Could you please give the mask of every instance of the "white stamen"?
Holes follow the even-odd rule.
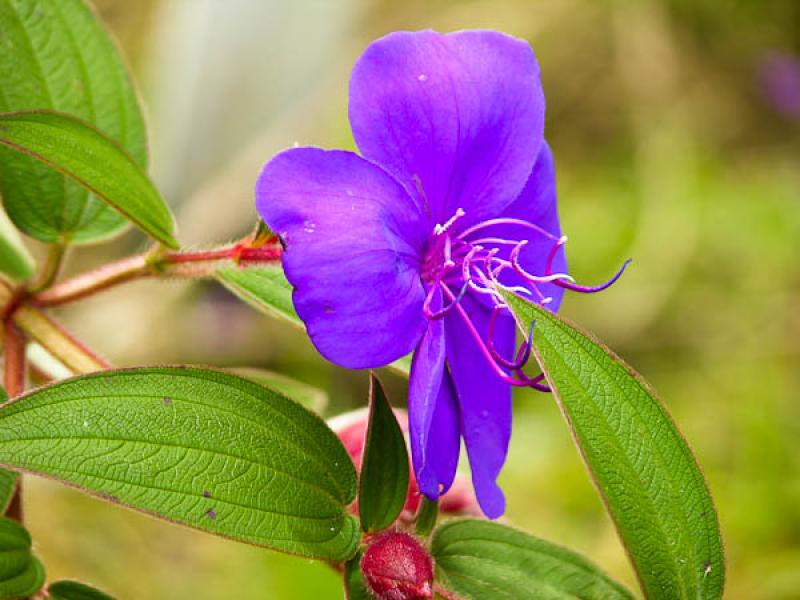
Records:
[[[458,208],[453,216],[448,221],[443,224],[439,224],[435,225],[434,230],[434,235],[440,235],[447,231],[458,219],[462,217],[466,214],[464,210],[460,208]]]

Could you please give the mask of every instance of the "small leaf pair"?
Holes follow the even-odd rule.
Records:
[[[0,600],[26,598],[35,594],[42,589],[45,579],[45,570],[40,560],[31,553],[32,540],[29,533],[19,522],[0,516]],[[51,600],[113,600],[111,596],[82,583],[71,581],[59,581],[48,586],[44,598]]]
[[[31,548],[32,543],[30,535],[24,527],[15,521],[4,517],[0,517],[0,598],[17,598],[26,597],[38,591],[44,583],[45,573],[43,565],[32,553]]]
[[[0,29],[4,45],[0,58],[0,191],[6,214],[0,214],[0,271],[19,281],[32,277],[34,263],[14,227],[41,241],[62,244],[89,243],[113,237],[127,227],[129,219],[166,246],[175,247],[173,219],[164,201],[144,172],[147,166],[146,133],[138,98],[119,52],[84,0],[33,3],[16,0],[0,0]]]

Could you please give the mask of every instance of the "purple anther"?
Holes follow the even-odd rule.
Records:
[[[566,281],[561,278],[555,279],[551,282],[556,286],[573,291],[583,293],[594,293],[605,290],[616,282],[622,275],[627,267],[633,260],[629,258],[623,264],[616,274],[610,279],[604,283],[597,286],[586,286],[578,285],[570,281]],[[552,262],[559,248],[565,244],[567,240],[566,236],[562,236],[553,246],[550,251],[546,260],[545,273],[548,277],[552,275]]]

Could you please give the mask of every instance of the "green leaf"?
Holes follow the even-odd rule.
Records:
[[[14,495],[19,475],[15,472],[4,469],[0,469],[0,514],[3,514],[8,507]]]
[[[50,584],[47,590],[49,600],[114,600],[112,596],[80,582],[64,580]]]
[[[722,542],[716,512],[704,478],[687,444],[653,392],[637,373],[600,343],[550,312],[508,292],[503,292],[523,331],[528,331],[534,319],[534,351],[591,473],[633,562],[646,595],[649,599],[716,599],[722,596],[725,569]]]
[[[216,273],[217,279],[231,292],[258,310],[268,314],[288,321],[296,326],[303,327],[303,323],[296,314],[292,302],[292,286],[285,277],[282,267],[277,264],[245,268],[229,267],[219,268]]]
[[[431,551],[436,563],[436,582],[465,600],[568,600],[633,600],[633,596],[622,586],[611,579],[597,567],[575,552],[497,523],[479,520],[458,520],[448,521],[434,532]]]
[[[147,166],[145,128],[137,96],[117,48],[83,0],[0,0],[0,81],[2,85],[0,113],[38,109],[52,109],[85,119],[125,147],[141,169]],[[35,238],[49,242],[63,241],[86,243],[108,238],[122,231],[129,224],[122,215],[75,183],[33,159],[0,146],[0,193],[9,216],[20,229]]]
[[[346,563],[344,573],[344,578],[345,600],[374,600],[373,596],[366,588],[361,574],[360,563],[363,554],[359,551],[351,560]]]
[[[366,532],[371,533],[385,529],[395,521],[402,510],[408,493],[409,477],[408,456],[403,433],[379,380],[371,373],[370,380],[370,412],[360,476],[358,496],[359,510],[362,529]]]
[[[24,244],[19,234],[9,220],[4,211],[0,208],[0,271],[15,280],[24,280],[30,278],[34,272],[34,261]]]
[[[0,114],[0,143],[43,162],[91,191],[127,217],[152,237],[170,247],[177,248],[178,244],[174,237],[174,220],[165,202],[154,185],[132,157],[122,147],[89,124],[66,114],[44,111],[30,111]]]
[[[359,540],[358,522],[344,510],[356,494],[356,471],[340,441],[318,416],[267,388],[230,374],[195,368],[166,367],[106,371],[62,381],[33,391],[6,405],[0,413],[0,463],[13,469],[51,477],[105,499],[166,519],[237,540],[303,556],[339,561],[353,556]]]
[[[280,393],[318,414],[322,413],[327,406],[328,398],[324,391],[284,375],[262,369],[241,367],[226,369],[227,371],[255,382]]]
[[[5,599],[27,597],[35,593],[42,587],[45,577],[44,569],[41,563],[31,552],[31,536],[24,527],[15,521],[4,517],[0,517],[0,598]]]

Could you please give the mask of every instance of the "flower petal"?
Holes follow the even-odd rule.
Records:
[[[336,364],[350,368],[370,368],[384,365],[410,352],[416,345],[426,326],[422,311],[424,293],[419,274],[420,258],[425,238],[422,216],[401,185],[382,169],[352,153],[311,148],[297,148],[278,154],[263,169],[256,186],[257,209],[268,226],[280,236],[284,244],[283,264],[287,279],[294,285],[293,301],[298,314],[303,321],[314,344],[321,354]]]
[[[425,208],[433,223],[444,223],[460,208],[467,212],[463,222],[468,225],[498,215],[521,191],[530,173],[543,139],[544,101],[536,59],[528,43],[507,35],[489,31],[464,31],[447,34],[422,31],[392,33],[372,43],[357,62],[351,75],[349,114],[355,140],[364,156],[380,164],[401,181]]]
[[[511,386],[499,379],[486,361],[459,314],[451,314],[445,318],[447,360],[453,379],[461,413],[461,428],[470,462],[473,482],[478,502],[488,518],[496,518],[502,515],[505,509],[505,498],[496,481],[506,457],[511,431]],[[505,314],[498,318],[495,328],[494,345],[498,352],[511,359],[515,348],[515,325],[513,319]],[[478,301],[466,296],[461,303],[480,335],[485,339],[488,333],[489,310]]]
[[[558,214],[555,169],[553,156],[549,145],[545,142],[542,147],[532,172],[520,196],[503,212],[502,217],[520,219],[537,225],[557,238],[561,237],[561,228]],[[536,275],[544,275],[546,259],[554,244],[553,240],[515,226],[503,225],[491,229],[491,234],[502,238],[515,239],[523,238],[530,240],[519,254],[519,263],[527,272]],[[553,298],[546,306],[554,312],[558,312],[564,293],[564,289],[552,284],[536,284],[543,297]],[[567,266],[565,253],[563,245],[555,255],[552,267],[554,273],[567,273]],[[502,278],[511,285],[523,284],[522,280],[518,278]]]
[[[450,488],[454,479],[459,456],[460,434],[459,413],[450,376],[445,369],[445,345],[444,324],[442,320],[431,320],[413,356],[409,384],[409,436],[415,473],[420,490],[429,498],[436,499]],[[432,311],[440,310],[442,301],[441,291],[437,291],[431,304]]]

